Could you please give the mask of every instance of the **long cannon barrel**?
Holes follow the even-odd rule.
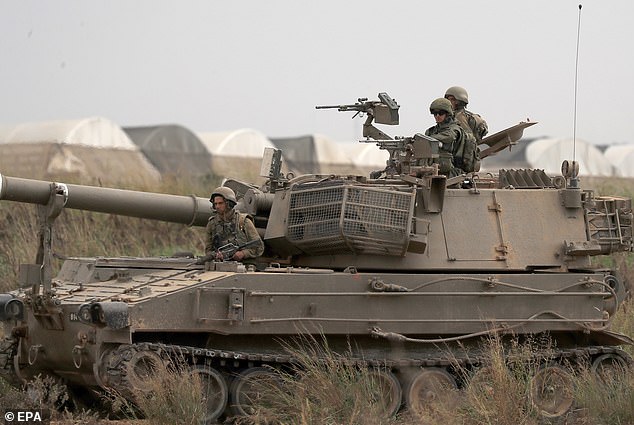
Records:
[[[0,200],[5,200],[26,203],[45,205],[49,202],[53,188],[62,187],[66,198],[64,206],[66,208],[106,213],[157,220],[184,224],[192,226],[205,226],[212,212],[210,204],[208,199],[194,196],[175,195],[70,184],[62,184],[37,180],[19,178],[0,175]]]

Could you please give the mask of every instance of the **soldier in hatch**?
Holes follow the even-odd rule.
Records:
[[[467,92],[464,88],[457,86],[448,87],[444,97],[451,102],[454,113],[454,118],[467,134],[474,137],[478,145],[482,143],[482,140],[488,132],[488,126],[485,120],[479,115],[467,110],[466,107],[469,101]]]
[[[205,252],[206,256],[216,254],[216,260],[234,260],[238,261],[261,256],[264,250],[264,245],[255,227],[251,216],[240,212],[234,209],[237,203],[236,196],[233,190],[227,187],[217,187],[210,196],[210,201],[216,213],[210,217],[206,227],[207,237],[205,248]],[[222,258],[222,254],[217,249],[229,243],[241,246],[255,240],[259,242],[239,250],[230,258]]]
[[[462,149],[464,148],[465,132],[454,119],[452,106],[450,101],[444,98],[438,98],[431,103],[430,108],[430,113],[435,117],[436,125],[426,130],[425,135],[433,137],[440,141],[439,173],[445,175],[449,178],[457,176],[464,173],[462,166]]]
[[[465,109],[469,101],[467,91],[463,87],[457,86],[453,86],[447,89],[444,97],[451,102],[455,120],[461,126],[465,133],[465,146],[463,150],[464,163],[462,169],[468,172],[479,171],[480,167],[480,152],[478,145],[483,144],[482,140],[488,132],[488,126],[485,120],[481,116]]]

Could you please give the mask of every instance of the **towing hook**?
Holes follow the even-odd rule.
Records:
[[[44,351],[43,347],[41,344],[37,344],[29,347],[27,361],[28,359],[28,364],[31,366],[36,362],[39,352]]]
[[[83,345],[75,345],[72,350],[72,358],[74,366],[78,369],[81,367],[82,363],[82,356],[86,349]]]

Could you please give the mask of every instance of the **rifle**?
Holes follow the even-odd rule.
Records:
[[[400,107],[386,92],[378,93],[379,101],[368,101],[368,98],[359,98],[357,102],[353,104],[333,105],[326,105],[316,106],[316,109],[336,109],[339,111],[356,111],[353,118],[362,113],[368,114],[366,120],[363,126],[363,136],[367,138],[372,138],[378,140],[392,139],[392,138],[371,124],[375,119],[378,124],[395,125],[399,125],[399,116],[398,111]]]
[[[238,246],[238,245],[231,243],[226,244],[220,247],[215,251],[205,256],[199,258],[194,262],[188,265],[202,265],[209,261],[217,260],[216,259],[219,253],[222,255],[222,262],[226,259],[231,259],[236,252],[245,248],[247,248],[260,243],[260,239],[255,239]]]

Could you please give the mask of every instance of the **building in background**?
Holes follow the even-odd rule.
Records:
[[[574,159],[579,163],[580,175],[593,176],[614,176],[616,171],[611,163],[597,147],[587,142],[577,139],[573,146],[573,140],[568,138],[539,138],[535,139],[523,139],[509,150],[505,150],[486,158],[482,162],[481,171],[497,172],[500,168],[511,169],[523,169],[528,168],[543,169],[547,175],[560,175],[562,162],[566,160],[572,160],[574,154]]]
[[[123,127],[125,132],[157,170],[163,175],[172,175],[176,176],[187,174],[194,176],[202,176],[211,174],[211,154],[194,132],[182,126],[170,124],[171,125],[161,125],[137,127]]]
[[[103,117],[91,117],[77,120],[71,120],[36,122],[0,127],[0,172],[12,176],[38,179],[69,178],[75,181],[92,184],[130,182],[151,184],[160,180],[160,173],[150,162],[117,124]]]

